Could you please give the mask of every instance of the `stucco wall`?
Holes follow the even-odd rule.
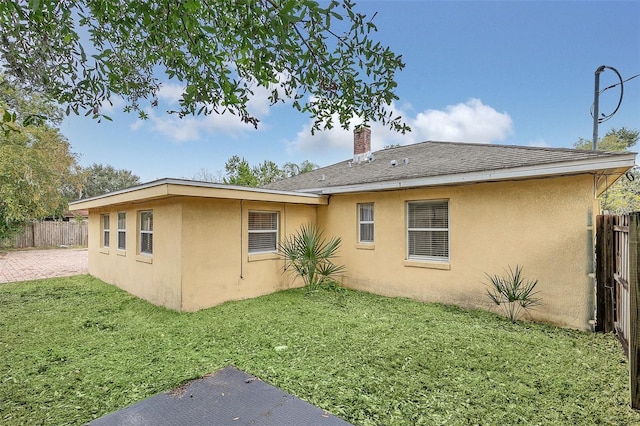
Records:
[[[403,296],[425,301],[488,309],[495,309],[486,296],[486,273],[501,275],[508,266],[523,265],[525,278],[539,279],[538,289],[543,305],[533,310],[531,318],[574,328],[588,329],[593,313],[593,279],[588,275],[592,270],[592,237],[593,179],[586,175],[582,176],[514,182],[488,183],[430,189],[406,190],[372,193],[332,195],[328,206],[318,207],[318,221],[328,235],[342,236],[343,242],[340,262],[348,266],[343,280],[347,286],[389,296]],[[443,264],[406,260],[406,201],[449,199],[450,262]],[[375,211],[375,242],[372,246],[358,245],[356,203],[373,202]]]
[[[113,284],[132,294],[156,304],[166,306],[173,309],[181,309],[181,275],[182,259],[181,250],[182,228],[182,208],[180,204],[169,201],[158,201],[148,203],[102,209],[91,210],[89,218],[89,273],[105,282]],[[139,254],[138,213],[142,210],[153,210],[153,256]],[[117,249],[117,212],[126,212],[126,250]],[[108,249],[101,247],[101,237],[102,231],[101,214],[110,214],[110,244]]]
[[[132,294],[156,304],[179,310],[193,311],[213,306],[229,300],[245,299],[300,285],[291,275],[283,272],[284,261],[276,253],[248,254],[248,211],[253,210],[279,212],[279,240],[294,232],[304,223],[316,223],[316,207],[304,205],[190,197],[176,197],[163,201],[149,202],[106,209],[91,209],[89,221],[89,273],[105,282],[113,284]],[[153,209],[153,256],[139,254],[138,227],[138,211]],[[117,212],[127,212],[127,249],[117,250]],[[101,214],[110,214],[110,248],[101,248]]]
[[[507,266],[523,265],[525,278],[539,279],[538,289],[543,305],[532,311],[532,319],[588,330],[593,313],[594,294],[593,281],[589,276],[593,269],[591,228],[594,204],[592,176],[585,175],[527,181],[488,183],[425,189],[332,195],[327,206],[180,196],[157,201],[91,209],[89,224],[89,273],[153,303],[180,310],[194,311],[230,300],[250,298],[301,284],[283,271],[284,261],[274,253],[249,255],[247,222],[249,210],[278,211],[280,240],[297,231],[301,224],[317,222],[327,236],[340,236],[343,241],[340,262],[348,267],[342,279],[347,286],[384,295],[410,297],[419,300],[496,310],[486,296],[486,273],[502,274]],[[406,260],[406,203],[411,200],[449,200],[450,260],[447,264]],[[373,202],[375,207],[375,243],[371,245],[358,244],[357,203]],[[138,211],[149,209],[154,211],[153,257],[138,254]],[[127,212],[127,250],[117,250],[117,213],[121,211]],[[111,221],[110,249],[102,248],[100,242],[101,229],[100,216],[109,212]]]
[[[279,213],[279,234],[280,240],[297,229],[301,224],[316,221],[316,207],[290,204],[241,201],[234,200],[189,199],[183,201],[183,300],[182,309],[192,311],[215,305],[230,300],[244,299],[271,293],[278,290],[290,288],[300,284],[293,281],[290,275],[283,273],[284,261],[276,253],[248,254],[248,214],[249,210],[262,211],[275,211]]]

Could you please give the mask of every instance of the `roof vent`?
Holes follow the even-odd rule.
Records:
[[[393,167],[397,166],[397,161],[395,160],[391,160],[390,163],[391,166]]]
[[[403,162],[404,164],[408,164],[409,162],[409,158],[405,158],[407,157],[403,158]]]
[[[318,180],[321,181],[325,181],[325,176],[326,175],[322,174],[320,179]]]

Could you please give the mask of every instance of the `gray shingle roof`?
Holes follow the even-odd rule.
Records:
[[[617,158],[631,155],[627,152],[611,152],[539,147],[443,142],[428,141],[420,143],[377,151],[373,153],[374,160],[369,162],[355,163],[349,165],[350,159],[303,174],[268,184],[263,188],[290,191],[305,191],[321,192],[326,188],[423,178],[450,175],[457,175],[478,172],[487,172],[521,167],[542,166],[592,160]],[[391,165],[394,160],[396,165]]]

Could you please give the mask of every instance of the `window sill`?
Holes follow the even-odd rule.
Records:
[[[126,257],[126,250],[119,249],[116,251],[116,255]]]
[[[446,270],[450,270],[451,268],[450,263],[448,262],[421,261],[421,260],[404,260],[404,267],[414,267],[431,269]]]
[[[279,259],[282,257],[276,252],[267,252],[263,253],[253,253],[248,255],[248,261],[250,262],[257,261],[270,260]]]
[[[100,248],[99,249],[99,253],[106,254],[108,255],[109,253],[109,248],[102,247]]]
[[[153,256],[141,254],[136,256],[136,261],[144,263],[152,264],[153,262]]]
[[[367,250],[374,250],[375,248],[375,244],[373,243],[357,243],[355,246],[356,249]]]

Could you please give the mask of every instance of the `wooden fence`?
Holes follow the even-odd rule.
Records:
[[[597,295],[596,310],[596,331],[605,332],[615,332],[621,342],[630,361],[631,395],[631,408],[640,409],[640,292],[639,284],[640,246],[640,212],[622,216],[606,215],[598,216],[596,223],[596,291]]]
[[[87,246],[88,242],[88,225],[87,221],[69,220],[71,221],[51,221],[33,222],[25,223],[22,230],[11,239],[0,241],[0,247],[7,248],[39,248],[61,246]]]

